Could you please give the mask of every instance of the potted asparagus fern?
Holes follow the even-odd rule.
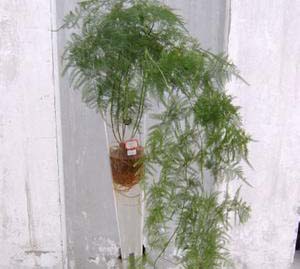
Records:
[[[157,267],[157,262],[171,244],[181,251],[179,262],[186,268],[212,269],[219,268],[230,259],[226,249],[232,216],[243,223],[249,218],[250,208],[240,197],[240,187],[235,193],[229,191],[231,181],[247,183],[241,166],[244,162],[248,163],[248,143],[252,140],[243,128],[239,110],[225,89],[227,81],[233,76],[241,80],[236,68],[228,59],[226,55],[216,55],[201,48],[197,40],[190,36],[181,17],[175,14],[169,7],[154,0],[86,0],[78,3],[77,7],[65,17],[65,28],[74,29],[66,48],[64,59],[74,87],[82,91],[83,101],[92,108],[97,110],[108,124],[114,142],[110,152],[113,180],[115,184],[129,189],[142,180],[146,194],[147,216],[146,229],[150,246],[160,251],[153,263],[153,267]],[[137,139],[142,130],[142,119],[145,113],[151,113],[156,122],[150,129],[144,145]],[[159,104],[160,108],[158,113],[153,104]],[[224,191],[219,191],[221,185],[226,187]]]

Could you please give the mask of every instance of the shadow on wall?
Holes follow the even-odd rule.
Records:
[[[298,230],[296,242],[296,251],[300,251],[300,221],[298,225]]]
[[[112,184],[109,171],[109,162],[107,153],[104,126],[99,114],[92,110],[82,103],[80,92],[70,88],[68,75],[60,77],[60,86],[63,153],[64,179],[65,199],[68,260],[71,268],[87,268],[85,269],[104,267],[106,258],[99,255],[106,256],[115,251],[118,240],[118,234],[112,188]],[[57,1],[57,25],[61,27],[65,15],[73,8],[77,0],[70,0],[68,1]],[[62,70],[61,55],[63,54],[66,41],[69,37],[70,33],[64,30],[58,32],[58,50],[60,62],[60,73]]]

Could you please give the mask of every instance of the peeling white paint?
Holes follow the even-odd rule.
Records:
[[[296,235],[299,218],[297,211],[300,200],[300,105],[300,48],[299,28],[300,22],[300,2],[296,0],[287,1],[283,0],[248,0],[244,1],[232,0],[231,16],[232,15],[229,43],[229,54],[240,70],[242,75],[250,84],[249,86],[239,82],[233,82],[230,88],[234,95],[238,97],[237,102],[242,108],[242,114],[246,128],[257,142],[251,144],[250,151],[250,157],[254,170],[246,169],[247,177],[254,188],[245,188],[243,195],[252,206],[252,216],[250,220],[245,226],[237,227],[232,234],[233,241],[231,249],[238,269],[288,269],[293,259]]]
[[[116,267],[119,263],[118,257],[119,255],[119,246],[113,241],[107,238],[105,238],[101,236],[94,238],[93,243],[93,245],[97,248],[97,252],[95,256],[91,257],[88,258],[88,262],[94,264],[101,265],[105,264],[108,268],[116,268]]]
[[[17,1],[1,0],[0,5],[0,95],[0,180],[0,268],[6,269],[37,268],[62,268],[63,259],[62,246],[63,237],[61,215],[60,179],[58,173],[58,156],[56,120],[55,91],[53,77],[53,65],[51,22],[51,1]]]

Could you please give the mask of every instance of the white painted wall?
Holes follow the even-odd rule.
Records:
[[[0,7],[0,220],[0,269],[45,268],[61,268],[65,257],[62,185],[60,130],[59,95],[56,83],[56,61],[55,34],[50,31],[55,13],[54,1],[22,0],[0,0]],[[300,93],[299,89],[300,43],[299,35],[300,15],[300,3],[296,0],[232,0],[229,54],[251,86],[233,82],[229,88],[237,98],[237,103],[243,107],[242,112],[246,127],[258,142],[252,144],[250,158],[255,169],[247,169],[247,175],[254,188],[245,190],[244,195],[252,206],[252,217],[247,225],[236,227],[233,233],[232,253],[238,269],[288,269],[292,260],[300,203],[300,151]],[[97,115],[83,107],[77,94],[71,93],[65,80],[61,85],[61,90],[70,91],[63,94],[62,113],[67,149],[64,161],[67,173],[67,211],[69,256],[72,260],[71,268],[97,268],[104,265],[95,264],[92,258],[105,252],[106,243],[116,239],[116,228],[111,205],[100,201],[112,201],[110,183],[99,159],[105,142],[101,123]],[[187,18],[189,30],[207,47],[219,52],[226,44],[226,27],[225,6],[223,0],[188,0],[167,1]],[[67,1],[58,1],[57,11],[63,13],[69,8]],[[63,50],[64,38],[62,36],[59,51]],[[95,142],[99,140],[99,148],[95,148]],[[95,123],[95,129],[88,128]]]
[[[300,2],[296,0],[244,0],[246,1],[232,0],[231,13],[231,29],[229,39],[229,54],[240,70],[244,78],[251,84],[250,86],[237,82],[232,83],[231,90],[237,97],[237,103],[242,106],[242,114],[247,129],[257,141],[250,146],[250,158],[255,170],[247,169],[247,177],[255,187],[251,189],[245,189],[244,196],[251,203],[253,211],[251,220],[245,226],[237,227],[233,233],[233,239],[232,250],[238,269],[288,269],[293,257],[294,247],[299,217],[300,195],[300,91],[299,87],[300,83]]]
[[[51,15],[52,1],[28,0],[19,1],[1,0],[0,5],[0,115],[0,269],[45,268],[62,268],[64,258],[61,208],[59,162],[59,147],[57,118],[56,107],[56,92],[54,78],[54,59],[55,49],[52,44],[53,34],[51,30],[52,19]]]

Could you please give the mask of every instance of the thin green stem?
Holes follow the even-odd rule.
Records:
[[[116,134],[114,123],[113,116],[113,99],[111,102],[110,111],[110,115],[111,127],[113,134],[114,137],[116,141],[120,143],[121,142],[118,138]]]
[[[139,127],[143,114],[146,93],[145,80],[145,76],[143,72],[142,76],[142,80],[141,91],[140,100],[138,108],[138,110],[135,123],[134,124],[131,135],[131,137],[134,137],[139,129],[140,125]]]
[[[128,68],[128,69],[125,76],[125,80],[124,95],[124,104],[123,111],[122,128],[122,140],[124,140],[125,139],[127,126],[126,125],[127,123],[123,121],[125,121],[129,120],[128,117],[128,95],[129,79],[128,75],[130,71],[130,68]]]
[[[120,140],[122,141],[122,138],[120,130],[120,94],[121,82],[121,78],[120,80],[119,87],[117,89],[117,106],[115,118],[116,118],[116,123],[117,133]]]
[[[114,137],[116,141],[120,143],[121,141],[121,137],[116,135],[118,134],[117,133],[115,129],[114,120],[115,117],[114,116],[113,109],[114,111],[114,101],[115,97],[114,93],[115,89],[115,83],[113,84],[112,93],[111,101],[110,112],[110,116],[111,126]]]
[[[154,269],[156,268],[157,263],[161,257],[165,252],[173,239],[177,233],[180,227],[180,225],[178,225],[175,230],[174,230],[172,234],[168,240],[164,247],[156,258],[153,265]]]

